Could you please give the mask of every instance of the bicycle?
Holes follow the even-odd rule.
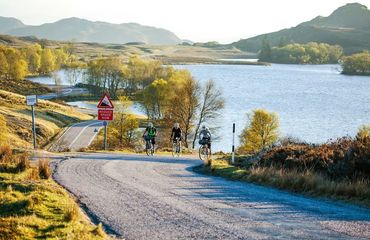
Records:
[[[152,143],[152,138],[148,136],[144,136],[145,144],[145,149],[147,156],[153,156],[154,154],[154,145]]]
[[[181,142],[179,137],[176,137],[174,143],[173,141],[172,152],[172,156],[175,157],[175,156],[180,157],[181,153]]]
[[[201,147],[200,145],[199,152],[199,158],[203,161],[208,161],[211,157],[211,150],[210,148],[207,140],[204,140],[204,142],[200,141]]]

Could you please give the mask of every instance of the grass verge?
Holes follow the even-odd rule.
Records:
[[[201,166],[194,168],[195,171],[211,175],[223,177],[228,179],[256,183],[262,185],[275,187],[281,189],[312,196],[324,197],[337,200],[341,200],[352,203],[368,207],[370,207],[370,183],[366,180],[332,180],[322,175],[310,171],[300,172],[294,170],[280,169],[269,167],[252,166],[249,168],[242,168],[230,165],[226,160],[220,159],[213,160],[210,166]]]
[[[50,178],[51,173],[46,160],[40,162],[33,167],[21,162],[26,161],[24,157],[15,158],[14,155],[6,158],[2,157],[0,160],[2,166],[7,166],[7,168],[2,168],[0,172],[0,240],[25,239],[107,239],[107,235],[104,232],[101,225],[96,226],[92,225],[82,212],[78,206],[65,190]],[[23,168],[17,167],[24,165],[27,166]]]

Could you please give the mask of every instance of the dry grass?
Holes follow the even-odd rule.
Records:
[[[42,179],[49,179],[51,176],[51,170],[49,166],[49,160],[45,159],[40,159],[38,162],[38,167],[39,177]]]
[[[23,95],[32,95],[37,94],[37,95],[49,93],[53,91],[47,87],[46,86],[41,84],[26,80],[9,80],[1,79],[0,77],[0,89],[6,91],[15,93]]]
[[[107,237],[101,226],[93,226],[81,213],[77,205],[64,189],[57,184],[51,179],[40,179],[40,175],[44,175],[39,173],[39,169],[46,169],[50,172],[46,161],[42,161],[42,166],[29,167],[21,172],[0,172],[0,239],[94,239],[106,239]],[[26,155],[10,155],[6,164],[10,165],[22,159],[26,159]],[[28,160],[21,160],[26,162]]]
[[[31,111],[30,107],[26,106],[25,97],[20,95],[0,90],[0,114],[4,116],[7,121],[8,130],[10,130],[8,142],[12,147],[23,148],[32,148],[31,115]],[[92,119],[91,116],[76,111],[71,107],[44,100],[39,100],[36,110],[37,141],[39,147],[44,145],[64,127],[75,122]]]
[[[343,200],[370,207],[370,183],[368,179],[361,178],[353,180],[347,179],[333,180],[324,175],[310,171],[300,171],[288,169],[280,169],[273,167],[254,166],[248,169],[241,168],[230,165],[226,160],[219,159],[213,161],[211,167],[203,166],[201,171],[230,179],[257,183],[263,185],[276,187],[277,188],[305,194],[313,196],[319,196]]]

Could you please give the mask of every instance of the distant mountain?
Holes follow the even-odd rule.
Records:
[[[71,18],[63,19],[53,23],[48,23],[37,26],[31,26],[25,25],[20,21],[14,18],[6,18],[0,17],[0,34],[5,34],[17,36],[34,36],[38,38],[43,38],[51,40],[68,41],[72,40],[80,42],[114,43],[121,44],[132,42],[143,42],[149,44],[162,44],[166,45],[177,44],[183,42],[175,34],[167,30],[133,23],[114,24],[105,22],[95,22],[77,18]]]
[[[350,3],[335,10],[330,16],[326,17],[319,16],[307,22],[302,23],[295,27],[271,33],[261,35],[247,39],[244,39],[231,44],[239,49],[247,51],[256,52],[260,50],[263,38],[267,38],[272,46],[276,46],[280,44],[295,42],[295,43],[322,42],[332,44],[337,44],[343,47],[345,53],[349,54],[350,53],[359,52],[365,49],[370,50],[370,12],[367,7],[358,3]]]
[[[15,18],[1,17],[0,15],[0,33],[4,33],[12,29],[17,28],[24,27],[25,25],[19,20]]]

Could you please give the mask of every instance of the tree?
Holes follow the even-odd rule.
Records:
[[[224,98],[222,97],[222,93],[216,86],[214,81],[212,80],[208,80],[210,81],[207,81],[205,86],[202,92],[200,99],[201,100],[200,105],[197,122],[195,129],[194,138],[193,137],[192,148],[196,147],[195,146],[195,143],[197,136],[199,132],[200,126],[206,122],[210,123],[212,121],[218,117],[220,113],[219,111],[224,108]]]
[[[187,71],[182,71],[182,74],[184,74],[184,78],[172,89],[173,95],[169,102],[168,108],[166,112],[166,119],[168,123],[178,122],[181,126],[183,131],[185,147],[188,147],[188,140],[193,128],[197,110],[199,106],[199,94],[200,90],[199,83],[192,78],[191,74]]]
[[[250,122],[248,126],[244,129],[240,137],[241,143],[240,151],[250,153],[255,153],[260,151],[265,148],[270,146],[277,141],[278,137],[279,121],[277,114],[268,112],[262,109],[257,109],[253,111],[250,117]]]
[[[65,72],[67,76],[67,78],[71,85],[76,85],[84,70],[87,66],[86,63],[81,62],[77,61],[73,61],[67,65],[67,69],[66,67]]]
[[[55,61],[55,70],[59,69],[67,64],[69,58],[68,54],[63,50],[65,49],[55,49],[53,52],[54,57]]]
[[[126,96],[120,96],[118,97],[119,101],[119,105],[117,108],[117,116],[114,125],[117,129],[118,138],[121,145],[126,145],[124,146],[130,145],[133,137],[134,130],[138,128],[138,122],[134,114],[129,113],[129,108],[132,106],[133,102]]]
[[[153,120],[161,119],[164,115],[164,109],[169,99],[169,95],[168,94],[169,90],[169,86],[167,81],[163,79],[159,79],[157,80],[156,80],[145,88],[143,92],[143,97],[142,102],[146,111],[147,115],[149,119],[155,119]]]
[[[0,77],[4,77],[6,78],[7,76],[9,67],[8,62],[3,52],[0,51]]]
[[[28,63],[28,71],[31,73],[37,73],[39,70],[41,63],[41,55],[40,57],[41,50],[41,46],[37,44],[26,47],[24,50],[23,48],[23,50],[25,57]]]
[[[42,50],[41,56],[40,73],[44,74],[48,74],[52,72],[56,69],[55,60],[55,58],[51,49],[47,48]]]
[[[264,61],[271,61],[271,46],[266,36],[262,41],[262,45],[261,50],[258,57],[259,57],[259,60]]]
[[[370,53],[366,51],[364,51],[364,52],[351,55],[351,56],[344,57],[341,63],[342,68],[342,72],[343,74],[364,75],[370,75]]]
[[[0,146],[6,144],[7,144],[8,140],[8,130],[6,121],[3,115],[0,115]]]

